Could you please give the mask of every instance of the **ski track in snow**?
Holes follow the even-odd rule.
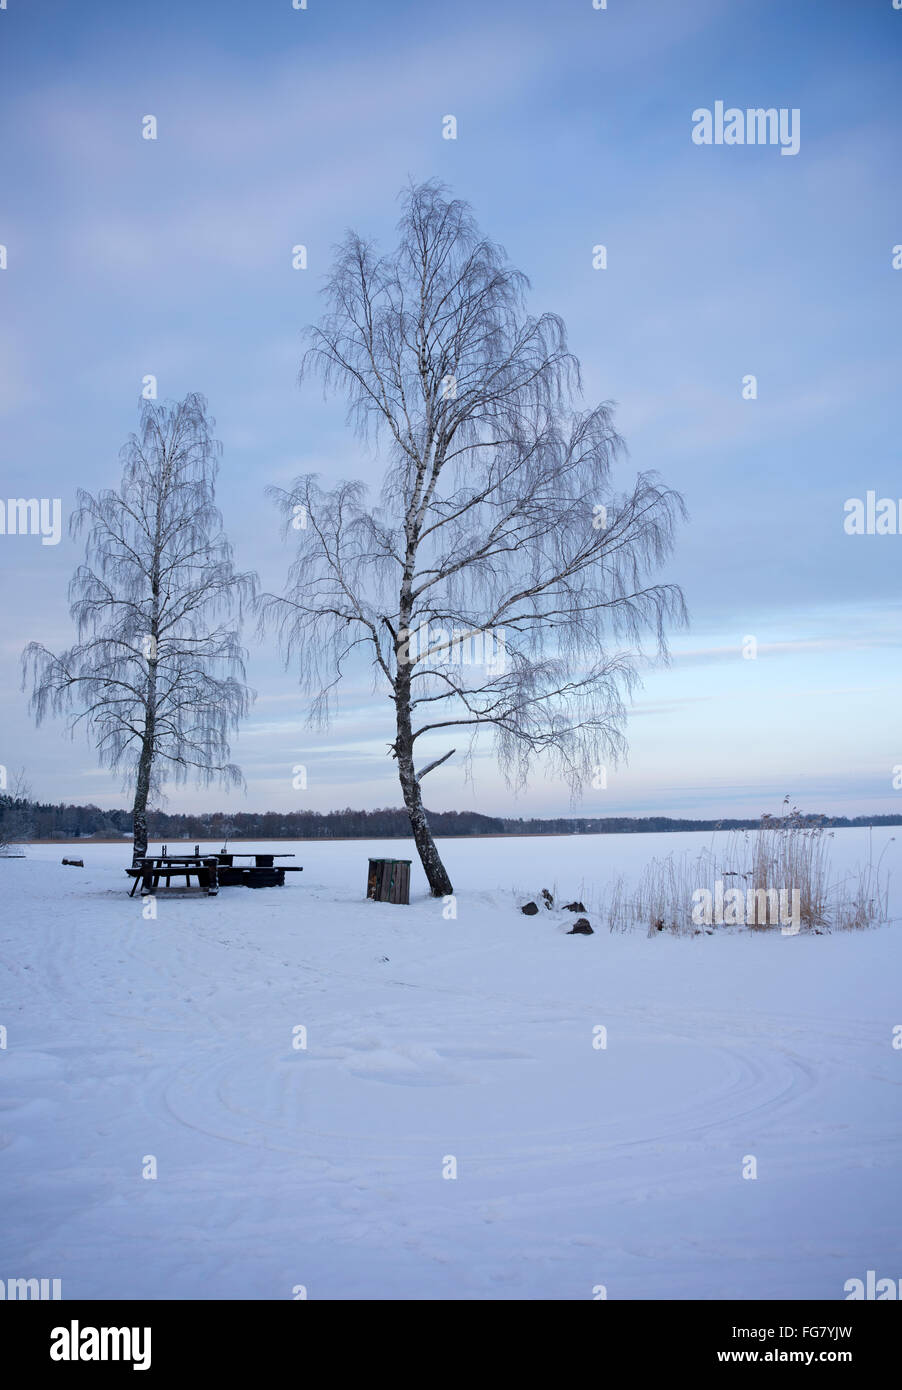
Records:
[[[304,872],[278,890],[222,889],[218,898],[160,893],[157,920],[143,920],[141,898],[126,898],[123,846],[85,845],[85,870],[60,867],[63,846],[32,846],[27,860],[3,863],[5,918],[0,934],[0,1018],[10,1037],[0,1056],[0,1172],[4,1189],[0,1277],[62,1277],[64,1297],[289,1298],[300,1283],[312,1298],[587,1298],[603,1283],[610,1297],[843,1297],[843,1282],[871,1268],[896,1279],[902,1272],[898,1237],[901,1055],[890,1042],[899,1021],[900,929],[793,938],[733,932],[680,940],[635,934],[566,938],[567,914],[519,915],[510,883],[532,896],[552,878],[603,883],[604,857],[619,867],[693,843],[693,836],[632,836],[628,846],[577,839],[445,843],[451,875],[481,889],[459,894],[457,920],[447,921],[415,877],[410,908],[368,903],[353,892],[368,854],[410,852],[353,843],[295,845]],[[864,851],[858,832],[839,832],[835,852],[854,862]],[[145,1154],[157,1157],[158,1178],[141,1178]],[[291,1047],[295,1024],[308,1028],[307,1049]],[[745,1155],[757,1158],[758,1178],[741,1178]],[[457,1158],[458,1179],[442,1179],[445,1156]],[[592,1047],[594,1025],[607,1027],[607,1048]]]

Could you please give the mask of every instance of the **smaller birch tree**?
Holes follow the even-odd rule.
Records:
[[[249,709],[253,695],[245,683],[245,653],[238,634],[243,608],[256,597],[256,576],[237,572],[214,496],[221,445],[214,439],[204,397],[191,393],[178,403],[143,402],[140,427],[122,449],[123,474],[120,488],[92,495],[80,490],[70,528],[73,535],[87,531],[85,562],[76,570],[70,585],[70,612],[77,629],[77,643],[58,655],[35,641],[23,653],[23,685],[31,684],[30,707],[38,725],[49,714],[69,713],[71,734],[82,727],[94,742],[102,765],[122,772],[133,793],[133,861],[147,853],[147,804],[165,780],[240,785],[241,772],[230,760],[229,735]]]

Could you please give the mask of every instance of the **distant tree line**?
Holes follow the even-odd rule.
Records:
[[[148,835],[155,840],[222,842],[243,839],[275,840],[356,838],[365,839],[410,838],[410,820],[406,808],[383,808],[367,811],[348,808],[323,813],[311,810],[256,812],[173,814],[160,810],[148,810]],[[602,834],[755,829],[759,823],[758,818],[703,820],[664,817],[544,818],[491,817],[473,811],[429,812],[429,820],[438,836],[456,836]],[[93,805],[51,804],[0,794],[0,844],[7,830],[9,839],[128,838],[134,825],[131,809],[103,810]],[[832,817],[812,814],[801,817],[803,825],[838,827],[902,825],[902,815]]]

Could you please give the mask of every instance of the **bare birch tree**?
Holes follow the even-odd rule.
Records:
[[[87,531],[85,563],[76,570],[70,585],[70,611],[77,630],[77,644],[57,655],[35,641],[23,653],[23,685],[32,680],[31,708],[39,725],[46,715],[70,712],[70,733],[82,726],[95,743],[102,765],[122,771],[133,790],[133,859],[147,853],[147,802],[165,780],[241,784],[240,770],[230,762],[228,736],[248,709],[252,696],[245,683],[244,653],[237,626],[244,604],[255,597],[255,576],[236,572],[214,497],[219,452],[203,397],[191,393],[178,403],[143,402],[139,432],[122,449],[123,474],[120,490],[104,490],[95,497],[81,490],[71,524],[72,535]]]
[[[526,279],[478,229],[469,208],[432,181],[407,190],[397,249],[384,257],[354,232],[342,243],[325,291],[329,309],[311,333],[301,375],[313,371],[347,395],[351,423],[387,447],[381,505],[371,510],[363,485],[350,481],[324,493],[311,475],[274,494],[299,545],[284,598],[268,598],[263,612],[277,623],[287,661],[300,655],[302,682],[313,696],[312,719],[328,721],[333,691],[354,656],[367,651],[380,688],[391,702],[395,736],[390,744],[415,842],[434,896],[453,890],[430,832],[422,798],[421,779],[456,749],[416,767],[415,758],[431,734],[469,735],[491,730],[508,781],[522,785],[535,758],[568,780],[574,795],[603,759],[624,754],[625,696],[637,681],[643,634],[652,633],[658,657],[666,659],[666,625],[686,620],[681,590],[650,577],[670,553],[683,499],[647,473],[622,495],[614,491],[611,466],[621,449],[609,403],[577,410],[580,376],[560,317],[525,310]]]
[[[28,839],[33,831],[33,821],[31,813],[31,787],[27,781],[24,768],[13,771],[9,785],[5,768],[0,767],[0,856],[8,856],[15,846]]]

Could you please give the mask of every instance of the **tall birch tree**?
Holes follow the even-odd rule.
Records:
[[[301,375],[313,372],[346,395],[352,425],[384,449],[385,475],[377,506],[358,481],[323,490],[312,475],[274,492],[297,548],[284,597],[267,599],[264,614],[276,621],[287,660],[299,658],[302,683],[313,697],[312,719],[328,721],[334,691],[355,655],[366,654],[391,713],[391,744],[412,834],[434,896],[450,895],[453,886],[433,840],[423,802],[422,779],[454,753],[435,745],[437,737],[465,735],[468,757],[480,732],[491,732],[502,768],[512,784],[521,786],[537,758],[578,792],[599,764],[624,753],[625,696],[637,681],[644,637],[650,633],[656,657],[667,659],[666,626],[686,619],[680,588],[652,577],[670,553],[683,500],[652,473],[640,474],[625,492],[616,491],[612,469],[622,450],[609,403],[579,409],[580,373],[560,317],[526,310],[527,280],[479,230],[468,206],[433,181],[407,190],[396,249],[386,255],[352,231],[340,246],[325,290],[327,311],[311,333]]]

